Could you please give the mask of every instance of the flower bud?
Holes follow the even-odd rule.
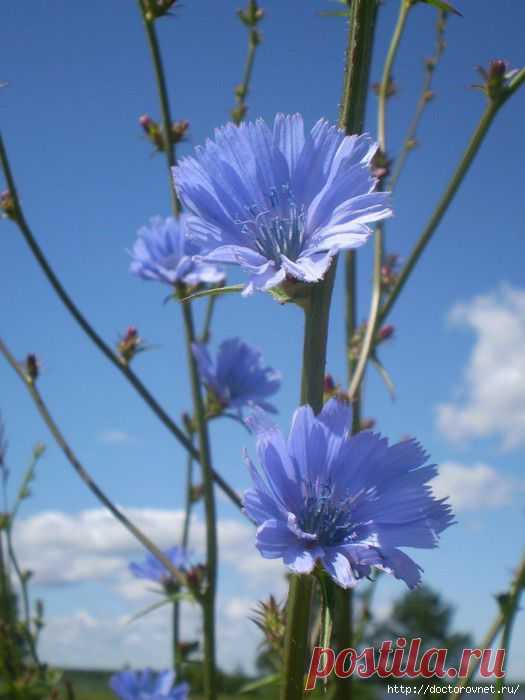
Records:
[[[189,656],[199,648],[199,641],[179,641],[176,648],[179,655],[184,662]]]
[[[145,14],[147,21],[152,21],[170,13],[171,8],[176,4],[177,0],[146,0],[145,4],[146,8]]]
[[[370,430],[374,428],[376,424],[376,420],[373,418],[363,418],[360,422],[360,430]]]
[[[31,382],[34,382],[38,378],[40,369],[40,365],[38,360],[35,354],[28,354],[26,360],[25,365],[26,373]]]
[[[510,80],[515,74],[517,70],[509,70],[509,66],[506,61],[499,59],[490,61],[488,69],[478,66],[478,71],[484,79],[484,84],[473,86],[483,90],[490,100],[498,100],[504,95]]]
[[[145,346],[138,332],[137,328],[133,326],[129,326],[124,336],[122,336],[117,345],[117,349],[123,364],[128,365],[135,355],[145,350]]]
[[[249,0],[246,10],[241,9],[237,11],[237,15],[238,15],[242,23],[246,26],[250,28],[256,27],[258,23],[264,18],[264,10],[258,6],[256,0]]]
[[[373,176],[381,180],[382,179],[389,175],[391,162],[387,157],[385,152],[380,149],[378,149],[374,155],[372,161],[372,172]]]
[[[204,484],[195,484],[197,485],[192,485],[190,493],[190,499],[192,503],[199,502],[197,501],[201,500],[204,494]]]
[[[186,572],[186,577],[188,588],[197,598],[203,593],[206,581],[206,575],[207,571],[205,565],[200,564],[193,567]]]
[[[391,324],[386,324],[380,328],[377,334],[378,342],[381,342],[391,338],[395,331],[395,327]]]
[[[336,385],[333,378],[330,374],[326,374],[324,378],[324,393],[327,394],[332,394],[334,393],[336,389]]]
[[[5,191],[0,194],[0,209],[6,218],[15,219],[16,209],[14,199],[9,191]]]
[[[139,119],[139,123],[150,141],[158,151],[164,151],[164,142],[161,130],[159,124],[148,115],[144,113]]]
[[[172,143],[176,144],[186,139],[186,134],[189,128],[189,121],[185,120],[174,121],[171,128],[171,133]]]

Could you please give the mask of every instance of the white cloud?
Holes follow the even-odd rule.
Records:
[[[133,435],[123,430],[115,428],[111,428],[102,431],[97,434],[97,441],[102,444],[109,445],[137,444],[137,440]]]
[[[459,442],[477,438],[498,437],[503,450],[512,450],[525,444],[525,289],[514,288],[503,284],[495,293],[476,297],[469,302],[456,305],[449,314],[450,321],[456,325],[470,327],[476,334],[475,344],[466,366],[461,394],[458,399],[438,406],[437,413],[438,427],[449,439]]]
[[[33,571],[35,583],[52,585],[112,579],[116,588],[125,598],[133,600],[141,598],[141,590],[147,591],[147,583],[135,580],[126,572],[129,561],[143,556],[143,551],[129,532],[104,509],[91,509],[72,514],[56,511],[45,511],[31,517],[17,520],[14,533],[16,547],[23,566]],[[232,567],[244,578],[246,586],[254,588],[264,585],[279,587],[283,579],[282,566],[279,562],[263,559],[254,548],[254,527],[247,521],[231,518],[218,521],[218,535],[222,565]],[[169,547],[179,540],[183,522],[183,512],[148,508],[123,509],[128,517],[161,548]],[[201,557],[205,549],[205,527],[201,518],[193,517],[190,546]]]
[[[502,474],[486,464],[480,463],[469,466],[452,462],[441,464],[439,474],[432,482],[432,487],[435,494],[439,498],[449,496],[455,511],[476,510],[490,508],[498,508],[509,504],[516,492],[525,490],[525,482],[512,479]]]
[[[104,509],[92,509],[70,514],[58,511],[46,511],[16,522],[14,535],[16,548],[23,567],[34,571],[35,594],[40,594],[39,586],[65,586],[93,580],[107,586],[108,592],[130,602],[128,615],[102,617],[96,612],[97,605],[85,599],[67,614],[48,618],[42,640],[43,657],[54,664],[116,668],[128,663],[138,666],[169,664],[170,616],[165,607],[128,625],[129,617],[158,599],[152,583],[135,579],[127,569],[128,561],[142,557],[144,552],[128,532]],[[221,569],[219,597],[217,607],[219,661],[225,668],[250,667],[261,639],[259,630],[248,618],[257,601],[272,593],[282,599],[286,587],[282,562],[264,560],[254,548],[254,527],[247,521],[231,518],[219,520],[218,529]],[[169,547],[180,538],[184,512],[146,508],[122,509],[161,548]],[[199,609],[186,603],[183,607],[184,638],[198,638],[201,624]],[[202,519],[195,517],[192,523],[192,547],[198,556],[205,550],[205,528]],[[231,588],[234,581],[234,594],[227,596],[222,588]],[[70,600],[75,600],[74,589]]]

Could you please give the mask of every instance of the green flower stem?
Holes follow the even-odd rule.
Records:
[[[163,142],[166,157],[170,196],[171,196],[173,209],[176,214],[180,213],[181,207],[173,183],[172,168],[176,165],[175,149],[171,131],[172,127],[172,121],[168,94],[160,49],[155,28],[155,19],[148,16],[145,0],[139,0],[139,6],[143,20],[153,65],[160,105],[162,118]]]
[[[96,497],[127,530],[154,556],[165,566],[174,579],[185,585],[186,581],[185,575],[175,567],[172,563],[155,544],[118,509],[100,488],[80,462],[52,417],[34,381],[26,375],[4,342],[0,338],[0,352],[24,384],[34,402],[37,409],[53,437],[78,475]]]
[[[366,329],[359,357],[352,373],[348,395],[352,402],[359,396],[361,384],[365,373],[367,363],[374,346],[381,299],[381,272],[383,249],[383,228],[381,222],[376,228],[374,236],[374,257],[373,278],[371,302]],[[361,425],[353,427],[353,433],[359,431]]]
[[[361,394],[360,389],[369,358],[373,350],[375,337],[379,319],[379,312],[381,300],[381,270],[383,255],[384,240],[383,224],[381,221],[376,227],[374,237],[374,264],[371,302],[366,329],[358,359],[350,361],[350,383],[348,394],[354,405],[352,433],[360,431],[361,415]],[[406,23],[412,0],[401,0],[398,17],[388,49],[378,93],[378,141],[382,151],[386,151],[386,109],[389,85],[392,77],[392,70]],[[355,331],[355,311],[353,312],[354,322],[351,330],[353,335]],[[347,336],[347,347],[350,347],[352,336]]]
[[[500,98],[489,100],[467,147],[450,181],[415,246],[402,269],[394,286],[380,310],[378,323],[382,323],[391,311],[413,270],[427,246],[454,198],[482,144],[496,115],[501,107],[525,81],[525,69],[522,69],[513,79]]]
[[[182,548],[186,550],[188,547],[190,527],[192,511],[193,461],[191,454],[188,454],[187,458],[186,477],[186,489],[185,510],[182,536],[181,541]],[[175,600],[173,607],[173,633],[172,637],[173,647],[173,666],[178,678],[181,677],[182,660],[178,645],[180,641],[180,609],[181,601]],[[188,433],[189,439],[193,441],[193,433]]]
[[[207,585],[202,601],[204,624],[204,679],[205,697],[209,700],[215,700],[217,696],[215,650],[215,607],[217,572],[217,542],[215,501],[213,475],[208,427],[197,365],[192,350],[192,344],[196,339],[191,304],[181,304],[185,331],[189,369],[192,391],[196,426],[203,480],[206,527],[206,549]]]
[[[369,0],[354,0],[352,4],[340,125],[348,133],[352,133],[363,119],[377,8],[377,3]],[[301,403],[307,403],[318,413],[322,408],[327,339],[330,304],[336,268],[336,260],[323,282],[314,286],[306,309],[301,394]],[[295,575],[291,577],[287,609],[287,625],[285,639],[284,673],[281,694],[282,700],[297,700],[303,697],[304,675],[307,661],[309,618],[313,581],[311,577]],[[340,635],[337,641],[338,645],[346,645],[351,639],[351,602],[348,593],[338,594],[344,601],[343,614],[348,624],[337,625]],[[339,691],[348,697],[348,684],[344,689],[338,684]]]
[[[86,335],[102,353],[122,374],[157,417],[187,451],[193,454],[194,458],[199,460],[199,453],[188,440],[184,432],[167,413],[149,391],[139,378],[128,365],[123,363],[119,357],[105,342],[98,334],[80,311],[60,281],[36,240],[26,220],[21,207],[4,144],[0,133],[0,162],[13,203],[14,209],[13,218],[30,250],[60,300]],[[228,497],[238,508],[242,508],[242,502],[238,495],[216,471],[213,476],[218,485]]]
[[[309,299],[305,311],[305,321],[301,394],[301,404],[309,404],[317,414],[323,406],[324,380],[330,303],[335,275],[335,261],[324,281],[312,286]],[[304,697],[304,677],[309,649],[309,634],[313,576],[292,575],[290,581],[287,608],[287,621],[285,634],[283,672],[281,695],[281,700],[298,700]]]
[[[209,341],[211,332],[211,323],[213,318],[213,314],[215,306],[216,297],[210,296],[208,299],[202,333],[198,341],[202,343],[206,343]]]
[[[404,30],[408,14],[413,3],[413,0],[400,0],[400,6],[397,20],[388,50],[379,87],[378,96],[378,141],[381,148],[384,152],[386,144],[386,108],[389,86],[392,74],[392,69]]]
[[[354,0],[350,6],[350,20],[343,97],[340,118],[340,126],[348,134],[363,132],[368,91],[370,68],[374,42],[378,3],[364,0],[360,2]],[[337,650],[353,647],[353,593],[351,589],[343,590],[330,581],[335,604],[334,627],[333,632]],[[357,257],[355,251],[350,251],[345,258],[346,314],[346,336],[348,349],[357,324],[356,278],[357,274]],[[341,700],[350,698],[352,694],[352,677],[337,679],[334,696],[334,700]],[[356,392],[353,404],[353,417],[352,432],[356,432],[360,425],[360,392]],[[350,360],[349,375],[352,375],[355,368]]]

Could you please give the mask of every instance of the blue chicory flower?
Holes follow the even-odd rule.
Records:
[[[202,284],[218,285],[224,281],[224,274],[213,264],[194,261],[193,256],[200,252],[200,246],[188,236],[188,227],[192,217],[182,213],[178,219],[171,217],[166,218],[156,217],[151,218],[149,225],[139,229],[137,239],[131,252],[132,260],[129,271],[143,279],[159,281],[171,285],[182,284],[193,287]]]
[[[111,676],[109,684],[111,689],[122,700],[187,700],[190,690],[189,685],[185,682],[175,685],[175,674],[172,670],[168,670],[156,673],[149,669],[139,671],[126,670]]]
[[[279,372],[265,365],[260,351],[238,338],[234,338],[222,342],[219,349],[214,363],[205,344],[193,343],[193,352],[197,362],[199,374],[202,382],[224,408],[230,408],[236,410],[240,415],[243,407],[253,407],[257,406],[269,412],[276,413],[276,408],[265,399],[277,392],[281,383],[281,376]]]
[[[148,553],[141,564],[133,562],[129,564],[129,570],[138,578],[146,579],[160,583],[164,583],[171,580],[171,575],[162,562],[160,562],[153,554]],[[182,571],[188,571],[192,566],[192,555],[185,548],[178,546],[173,546],[163,552],[176,568]]]
[[[257,526],[256,546],[264,558],[281,558],[294,573],[309,574],[318,562],[342,588],[354,587],[360,578],[368,576],[372,567],[391,573],[413,589],[420,581],[422,569],[399,548],[404,547],[431,548],[437,546],[439,534],[453,522],[451,507],[443,500],[435,500],[428,482],[438,473],[435,465],[426,465],[427,455],[416,441],[409,440],[390,446],[385,438],[368,431],[349,437],[347,428],[351,423],[351,407],[337,399],[330,399],[317,417],[309,406],[302,406],[295,412],[288,440],[260,414],[247,420],[257,439],[257,448],[262,474],[249,461],[254,487],[244,494],[244,511]]]
[[[240,265],[250,276],[243,293],[249,294],[256,290],[268,290],[281,284],[286,278],[308,283],[321,281],[337,251],[361,246],[370,234],[369,224],[391,215],[388,193],[374,191],[378,181],[372,176],[370,164],[377,147],[368,135],[350,136],[321,118],[309,133],[305,134],[302,116],[277,114],[272,131],[262,119],[237,126],[231,123],[215,131],[215,139],[196,149],[194,156],[181,159],[173,171],[174,180],[183,203],[196,217],[190,225],[192,235],[207,249],[206,260]]]

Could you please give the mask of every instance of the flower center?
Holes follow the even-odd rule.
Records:
[[[255,205],[249,208],[249,212],[253,218],[245,221],[238,221],[242,232],[249,240],[249,245],[268,260],[272,260],[280,267],[282,255],[295,262],[304,248],[305,214],[304,206],[298,207],[289,188],[284,186],[279,189],[273,189],[268,196],[268,208],[263,210]]]
[[[329,484],[308,484],[306,488],[306,497],[303,511],[298,520],[298,525],[304,532],[316,535],[320,545],[331,546],[341,544],[352,532],[351,512],[351,499],[347,497],[339,498],[335,495],[333,486]]]

